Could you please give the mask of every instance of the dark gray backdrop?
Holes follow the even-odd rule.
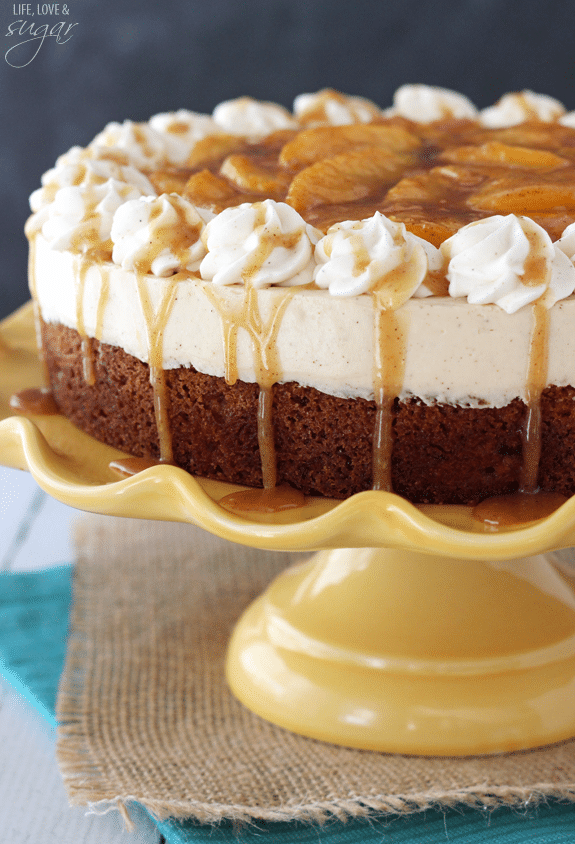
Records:
[[[543,3],[539,0],[459,0],[442,4],[435,0],[209,0],[70,0],[66,14],[38,16],[37,0],[30,3],[33,18],[12,1],[0,0],[2,44],[0,79],[0,247],[1,251],[0,318],[27,300],[26,265],[27,244],[21,231],[28,213],[27,197],[59,154],[75,144],[85,145],[109,120],[146,119],[153,113],[185,107],[209,113],[219,101],[245,94],[290,106],[295,95],[328,86],[369,97],[382,106],[389,105],[394,90],[404,82],[421,82],[459,89],[481,107],[491,104],[506,91],[528,88],[560,98],[570,110],[575,108],[575,5],[570,0]],[[15,20],[26,20],[35,26],[76,23],[66,44],[47,37],[33,60],[25,67],[11,68],[4,53],[17,42]],[[9,55],[22,65],[36,48],[30,43]]]

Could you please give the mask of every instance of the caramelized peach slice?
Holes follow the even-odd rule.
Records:
[[[168,170],[160,170],[150,173],[148,177],[159,195],[163,193],[182,193],[190,175],[187,169],[174,169]]]
[[[380,147],[363,147],[316,163],[306,168],[296,175],[290,186],[286,201],[301,213],[318,205],[344,203],[363,199],[376,193],[396,180],[408,163],[405,156],[392,153]]]
[[[421,144],[420,140],[403,126],[392,124],[354,124],[345,126],[321,127],[302,131],[284,146],[279,157],[280,164],[291,169],[300,169],[323,159],[331,158],[338,154],[355,147],[376,146],[395,152],[408,152],[417,149]]]
[[[574,221],[572,212],[571,215],[567,212],[559,210],[545,212],[530,212],[529,217],[535,222],[547,231],[553,240],[558,240],[562,235],[565,228]]]
[[[464,146],[445,150],[440,156],[441,160],[456,163],[484,165],[547,169],[560,167],[568,165],[569,161],[549,151],[505,144],[499,141],[491,141],[478,146]]]
[[[274,199],[279,199],[285,196],[291,180],[291,176],[283,171],[275,172],[261,167],[252,159],[244,155],[235,155],[227,156],[220,169],[220,173],[237,185],[240,190],[246,190],[251,192],[264,194]]]
[[[564,143],[564,139],[568,134],[560,123],[543,123],[538,121],[534,123],[524,123],[520,125],[489,131],[489,138],[507,144],[528,147],[545,147],[551,149],[556,149]]]
[[[385,198],[386,202],[405,201],[435,201],[446,198],[447,195],[455,192],[468,191],[483,183],[487,177],[485,173],[478,170],[454,166],[435,167],[428,171],[404,178],[389,190]]]
[[[190,202],[198,207],[207,208],[217,211],[226,206],[239,192],[225,179],[212,173],[208,170],[203,170],[192,175],[188,180],[183,191],[183,196]]]
[[[492,213],[511,213],[528,215],[532,212],[562,211],[567,210],[575,211],[575,182],[562,184],[544,183],[520,184],[514,181],[500,179],[491,182],[482,189],[468,197],[467,206]]]
[[[191,168],[197,168],[204,167],[208,162],[215,161],[235,152],[242,152],[246,150],[247,145],[244,139],[235,135],[225,134],[207,136],[196,143],[189,154],[186,165]]]
[[[257,146],[266,151],[275,151],[279,152],[285,145],[295,138],[298,133],[298,131],[291,129],[279,129],[257,142]]]

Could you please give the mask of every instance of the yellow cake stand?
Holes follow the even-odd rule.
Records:
[[[284,571],[246,611],[231,638],[227,663],[228,682],[236,696],[257,715],[305,736],[358,748],[424,755],[463,755],[507,752],[565,740],[575,736],[575,584],[555,551],[575,545],[575,496],[549,517],[517,528],[489,532],[463,507],[417,507],[393,494],[373,491],[361,493],[341,502],[309,498],[302,508],[271,515],[243,515],[228,511],[217,502],[238,486],[195,479],[180,469],[162,464],[120,481],[108,464],[123,455],[80,432],[61,416],[13,416],[7,403],[12,392],[40,384],[40,373],[35,350],[31,310],[29,304],[0,324],[0,456],[3,465],[29,470],[43,489],[61,501],[80,509],[112,515],[193,523],[231,541],[274,550],[318,552],[307,562]]]

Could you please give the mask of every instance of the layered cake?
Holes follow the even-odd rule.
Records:
[[[575,117],[554,99],[527,91],[508,95],[482,112],[456,91],[411,85],[399,89],[390,108],[328,90],[295,98],[293,114],[280,106],[244,98],[220,104],[209,117],[184,110],[152,117],[147,123],[111,123],[85,148],[74,148],[60,158],[31,198],[32,215],[26,229],[30,242],[30,281],[43,360],[57,408],[84,431],[133,455],[173,463],[196,475],[269,489],[285,484],[306,494],[343,498],[367,488],[391,490],[415,502],[472,504],[494,495],[541,489],[572,495],[575,487]]]

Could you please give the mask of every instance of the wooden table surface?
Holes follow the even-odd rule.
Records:
[[[101,816],[89,815],[84,808],[70,808],[55,759],[55,733],[45,720],[0,677],[0,843],[5,844],[127,844],[159,844],[162,840],[155,826],[143,812],[136,818],[136,830],[128,834],[117,811]],[[41,491],[28,473],[0,467],[0,571],[21,572],[40,570],[54,565],[71,564],[74,553],[69,540],[71,523],[82,515],[78,511],[59,503]]]

